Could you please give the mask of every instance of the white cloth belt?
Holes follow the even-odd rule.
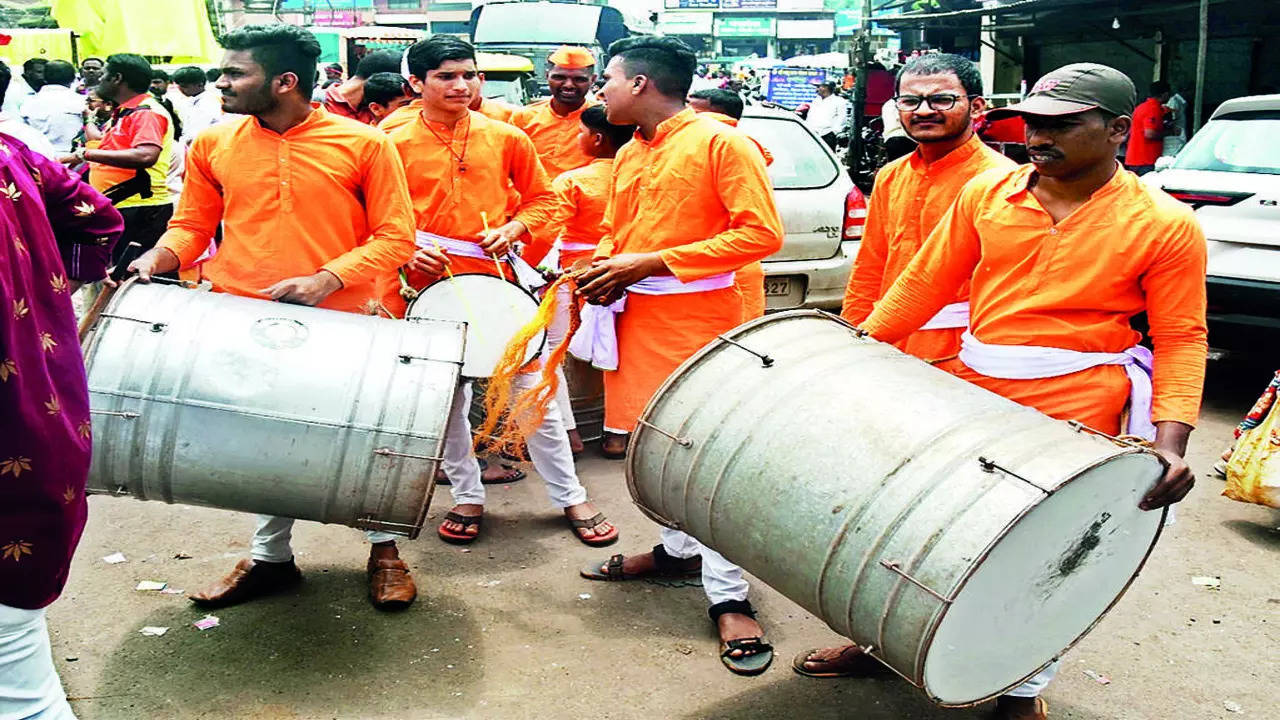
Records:
[[[929,330],[963,328],[967,328],[969,324],[969,318],[970,304],[966,301],[946,305],[932,318],[922,326],[920,330]]]
[[[618,369],[618,349],[615,323],[617,314],[625,311],[626,295],[608,306],[586,304],[581,311],[580,325],[570,342],[568,350],[572,355],[603,371],[614,371]],[[729,272],[715,275],[685,283],[672,276],[653,276],[642,280],[628,287],[626,292],[646,295],[670,295],[711,291],[733,287],[736,273]]]
[[[590,243],[560,241],[560,249],[564,251],[590,251],[594,250],[598,247]]]
[[[1063,376],[1101,365],[1118,365],[1123,367],[1130,381],[1129,417],[1126,433],[1154,441],[1155,429],[1151,419],[1153,391],[1152,378],[1153,356],[1150,350],[1141,346],[1135,346],[1119,353],[1087,352],[1044,346],[987,344],[977,340],[970,332],[964,332],[959,358],[965,365],[986,376],[1004,379],[1037,379]]]
[[[415,230],[415,243],[420,248],[433,248],[438,247],[450,255],[485,260],[492,260],[496,257],[487,253],[476,243],[460,240],[420,230]],[[539,289],[547,284],[546,278],[515,253],[508,253],[498,260],[507,260],[516,277],[518,284],[530,291]]]

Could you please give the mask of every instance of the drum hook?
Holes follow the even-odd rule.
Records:
[[[664,430],[642,419],[638,419],[637,423],[645,426],[677,443],[679,446],[687,448],[692,447],[693,441],[687,438],[683,438],[675,435]]]
[[[880,565],[900,576],[909,582],[937,599],[944,604],[949,605],[953,603],[955,599],[943,595],[915,578],[906,572],[902,570],[898,562],[880,559],[879,563]]]
[[[104,318],[112,318],[150,325],[151,332],[156,333],[163,332],[168,324],[161,322],[157,322],[140,318],[106,313],[102,313],[99,317]]]
[[[755,351],[728,337],[723,334],[716,336],[721,340],[758,357],[761,361],[763,367],[768,368],[773,366],[774,360],[768,355]]]
[[[443,457],[430,456],[402,453],[389,449],[391,448],[382,447],[371,451],[377,455],[392,457],[407,458],[440,462],[444,461]]]
[[[979,456],[978,462],[983,472],[992,473],[999,471],[1003,474],[1020,480],[1046,495],[1051,493],[1028,479],[1008,469],[985,457]]]

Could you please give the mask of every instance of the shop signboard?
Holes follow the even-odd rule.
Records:
[[[777,37],[781,39],[829,39],[834,37],[834,25],[831,19],[811,20],[788,20],[780,19],[777,24]]]
[[[819,68],[789,67],[778,67],[769,70],[766,86],[766,95],[768,100],[788,108],[793,108],[803,103],[811,102],[816,96],[815,86],[830,79],[827,70]],[[831,79],[835,79],[834,74]]]
[[[715,35],[722,38],[773,37],[775,33],[775,18],[769,17],[717,17],[715,21]]]
[[[661,32],[668,35],[711,35],[714,17],[712,13],[690,12],[662,12],[659,17],[658,27]]]

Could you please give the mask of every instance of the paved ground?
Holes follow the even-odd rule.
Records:
[[[831,718],[966,720],[983,716],[987,709],[941,710],[899,680],[817,681],[797,676],[788,668],[792,653],[839,640],[822,622],[759,583],[753,594],[779,657],[759,679],[730,676],[717,661],[714,629],[705,616],[701,589],[579,581],[576,568],[613,551],[593,551],[576,542],[548,506],[538,481],[493,488],[485,538],[466,552],[427,535],[402,547],[420,585],[420,601],[403,614],[381,614],[366,603],[362,566],[367,552],[356,530],[300,523],[294,545],[307,581],[298,593],[217,612],[222,626],[201,632],[190,625],[203,615],[179,596],[134,591],[139,580],[166,580],[174,588],[195,589],[223,574],[245,553],[252,522],[247,516],[213,510],[97,497],[65,596],[49,611],[55,658],[76,711],[84,718]],[[1220,498],[1221,482],[1204,476],[1236,421],[1270,377],[1266,368],[1213,364],[1205,419],[1194,437],[1191,462],[1203,477],[1139,580],[1114,612],[1064,660],[1064,670],[1046,694],[1055,719],[1202,720],[1208,718],[1280,718],[1275,692],[1280,685],[1280,513]],[[625,529],[619,549],[630,551],[653,545],[657,532],[630,503],[619,464],[592,458],[579,467],[597,502]],[[1192,585],[1196,575],[1221,576],[1219,591]],[[447,489],[438,491],[431,514],[438,519],[448,507]],[[145,625],[171,627],[163,637],[144,637],[138,630]],[[119,550],[129,561],[111,566],[100,559]],[[1085,674],[1086,669],[1112,679],[1105,687]]]

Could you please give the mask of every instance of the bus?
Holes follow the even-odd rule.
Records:
[[[548,57],[561,45],[577,45],[589,48],[597,60],[597,71],[604,58],[604,52],[613,41],[632,35],[653,33],[652,21],[627,17],[617,8],[605,5],[589,5],[572,2],[552,2],[541,0],[537,2],[490,2],[473,8],[471,18],[471,41],[480,51],[518,55],[529,59],[537,70],[536,76],[539,93],[548,93],[544,73]]]

